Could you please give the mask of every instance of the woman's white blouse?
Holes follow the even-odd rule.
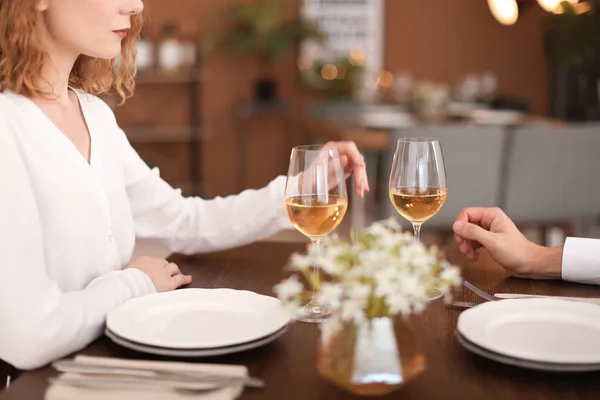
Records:
[[[79,350],[101,334],[107,311],[127,300],[154,292],[155,288],[146,274],[136,269],[122,269],[130,262],[136,238],[159,238],[172,252],[193,253],[213,251],[242,245],[268,236],[290,226],[283,205],[285,177],[279,177],[261,190],[248,190],[236,196],[206,200],[199,198],[185,198],[162,179],[157,169],[151,169],[142,161],[118,126],[112,111],[101,99],[81,92],[77,93],[91,136],[91,159],[89,164],[75,147],[31,100],[11,92],[0,93],[0,292],[0,358],[20,369],[35,368]]]

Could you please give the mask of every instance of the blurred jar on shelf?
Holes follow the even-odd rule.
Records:
[[[180,43],[182,54],[182,66],[189,69],[197,67],[198,41],[198,31],[196,23],[192,21],[187,21],[181,24],[181,36]]]
[[[393,89],[395,101],[401,104],[406,104],[410,103],[413,99],[414,87],[414,79],[411,73],[406,71],[398,71],[395,75],[395,79],[393,85]]]
[[[488,104],[492,102],[496,98],[498,86],[498,79],[495,73],[488,71],[482,74],[480,85],[479,99],[483,102]]]
[[[158,66],[161,71],[166,72],[173,72],[178,70],[184,65],[184,53],[181,42],[178,39],[178,30],[175,24],[166,24],[162,30],[162,35],[158,51]]]
[[[149,70],[153,68],[154,60],[154,45],[148,36],[148,33],[146,29],[143,29],[141,33],[140,39],[136,43],[136,62],[138,70],[142,72]]]
[[[450,90],[446,84],[438,84],[428,81],[422,81],[416,85],[414,94],[419,114],[422,119],[426,121],[435,121],[443,119],[446,115],[447,108],[450,97]]]
[[[479,97],[481,89],[481,78],[476,74],[467,74],[457,87],[455,91],[454,97],[459,101],[467,103],[473,103],[477,101]]]

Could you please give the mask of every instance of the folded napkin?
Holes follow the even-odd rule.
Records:
[[[96,388],[78,387],[65,384],[54,383],[46,391],[45,400],[107,400],[135,400],[139,399],[150,400],[188,400],[192,399],[207,400],[233,400],[240,396],[243,390],[243,385],[239,384],[224,387],[220,389],[206,393],[190,394],[177,393],[173,391],[167,391],[160,388],[156,389],[150,386],[138,387],[132,382],[132,388],[117,389],[113,388]],[[237,377],[247,377],[247,368],[243,366],[158,361],[135,360],[101,357],[77,356],[74,361],[78,362],[118,368],[123,367],[146,369],[179,370],[180,371],[229,375]],[[57,379],[80,377],[83,374],[63,373]],[[190,387],[215,386],[211,383],[192,383]],[[131,379],[141,383],[148,378],[136,377]]]

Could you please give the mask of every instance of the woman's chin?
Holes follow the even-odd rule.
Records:
[[[117,47],[111,46],[111,48],[108,48],[102,51],[97,51],[85,53],[84,54],[90,57],[99,59],[108,60],[112,60],[118,57],[121,53],[121,47],[120,45]]]

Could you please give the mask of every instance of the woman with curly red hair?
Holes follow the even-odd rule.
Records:
[[[172,251],[189,254],[230,248],[266,237],[288,226],[283,204],[285,177],[278,177],[261,190],[248,190],[238,195],[210,200],[183,197],[140,159],[119,127],[111,110],[97,95],[114,90],[124,99],[133,93],[135,73],[135,42],[142,28],[142,0],[0,0],[0,185],[2,192],[0,203],[0,255],[0,360],[19,369],[32,369],[79,350],[101,334],[107,311],[132,298],[156,292],[173,290],[190,282],[190,277],[182,275],[177,266],[165,260],[143,257],[130,262],[136,237],[159,239]],[[334,143],[347,161],[346,169],[355,173],[358,193],[362,195],[368,188],[363,158],[353,143]],[[119,69],[114,71],[114,58],[120,53],[123,59]]]

